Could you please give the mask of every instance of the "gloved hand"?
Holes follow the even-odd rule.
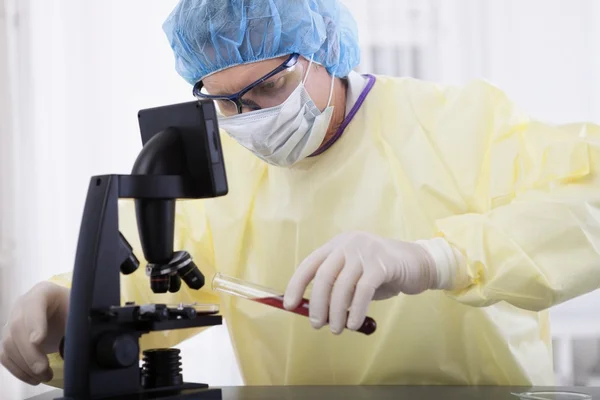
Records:
[[[387,299],[402,293],[415,295],[429,289],[450,289],[455,281],[455,273],[460,261],[457,254],[445,240],[441,238],[411,243],[382,238],[368,233],[347,233],[336,237],[307,257],[298,268],[289,283],[284,296],[284,308],[291,310],[299,306],[307,286],[314,278],[314,284],[310,299],[309,314],[311,325],[317,330],[329,322],[331,331],[335,334],[341,333],[345,327],[352,330],[358,330],[365,319],[370,301]]]
[[[37,385],[51,380],[53,375],[47,354],[57,352],[62,338],[65,333],[70,290],[49,282],[42,282],[33,287],[29,292],[19,298],[9,317],[9,321],[3,331],[0,347],[0,363],[4,366],[17,378],[31,385]]]

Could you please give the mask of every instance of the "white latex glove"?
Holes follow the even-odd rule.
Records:
[[[4,328],[0,348],[0,363],[5,367],[17,378],[31,385],[37,385],[41,383],[50,381],[53,377],[53,373],[50,367],[47,355],[58,351],[61,340],[65,333],[70,290],[49,282],[42,282],[33,287],[29,292],[19,298],[9,317],[9,321]]]
[[[358,330],[364,322],[371,301],[387,299],[402,293],[414,295],[430,289],[451,289],[455,281],[454,277],[459,261],[455,252],[445,240],[440,238],[412,243],[387,239],[366,233],[347,233],[336,237],[314,252],[303,261],[289,282],[284,298],[284,308],[292,310],[299,306],[306,288],[314,278],[314,283],[310,299],[309,314],[311,325],[318,330],[329,322],[331,331],[336,334],[340,334],[346,326],[349,330]]]

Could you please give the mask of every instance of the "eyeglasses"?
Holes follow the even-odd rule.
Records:
[[[230,116],[277,106],[283,103],[298,86],[301,82],[304,75],[302,65],[298,63],[299,58],[299,54],[292,54],[286,61],[272,71],[235,94],[229,95],[209,95],[201,80],[194,85],[193,94],[198,99],[214,100],[220,112],[225,116]]]

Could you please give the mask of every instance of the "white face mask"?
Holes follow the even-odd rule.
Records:
[[[316,151],[323,142],[333,114],[333,106],[330,106],[332,97],[335,78],[333,77],[330,91],[330,95],[327,107],[322,113],[317,107],[306,90],[304,83],[309,73],[284,103],[275,107],[219,119],[219,126],[223,129],[235,140],[267,163],[278,166],[290,166],[307,157]],[[309,71],[312,64],[312,60],[309,66]]]

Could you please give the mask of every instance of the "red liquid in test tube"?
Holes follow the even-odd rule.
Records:
[[[283,295],[277,293],[270,289],[262,287],[242,281],[238,279],[225,276],[221,274],[216,274],[213,280],[213,290],[215,290],[230,294],[287,311],[308,317],[309,315],[309,301],[303,298],[300,305],[295,310],[288,310],[284,308],[283,301]],[[369,336],[376,331],[376,321],[370,317],[366,317],[362,325],[357,331]]]

